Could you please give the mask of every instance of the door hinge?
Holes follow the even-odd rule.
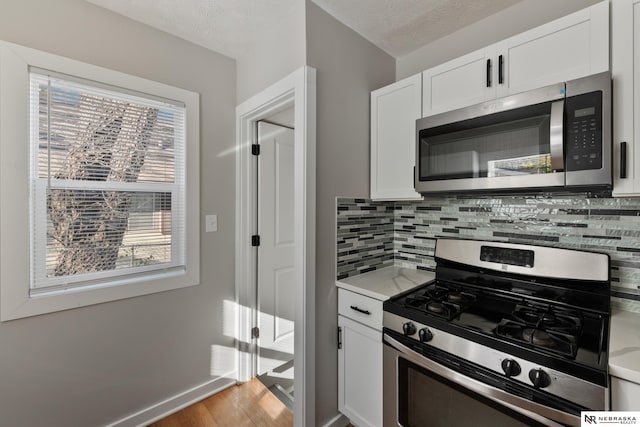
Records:
[[[338,328],[337,339],[338,337],[337,343],[338,349],[341,349],[342,347],[342,327],[339,326]]]
[[[259,332],[259,327],[253,327],[251,330],[251,335],[252,339],[258,339],[260,335]]]
[[[251,238],[251,243],[253,247],[261,246],[260,245],[260,236],[258,235],[253,235]]]
[[[260,145],[258,144],[252,144],[251,151],[252,151],[252,155],[257,156],[261,155],[260,154]]]

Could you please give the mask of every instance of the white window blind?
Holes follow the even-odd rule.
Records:
[[[185,265],[185,107],[180,103],[38,69],[32,69],[30,73],[31,179],[31,294],[47,293],[79,286],[102,286],[139,276],[180,268]]]

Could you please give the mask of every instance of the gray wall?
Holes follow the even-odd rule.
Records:
[[[599,2],[601,0],[524,0],[504,10],[481,20],[450,35],[446,36],[420,48],[415,51],[397,59],[396,68],[396,76],[398,80],[499,41]]]
[[[201,213],[218,213],[220,231],[201,235],[201,285],[194,287],[7,322],[0,324],[0,426],[79,426],[104,425],[212,378],[211,371],[226,361],[212,357],[212,345],[216,350],[234,347],[233,338],[224,334],[224,300],[234,301],[234,183],[235,165],[233,155],[220,155],[234,146],[234,127],[236,98],[235,61],[79,0],[1,0],[0,5],[0,39],[46,51],[198,92],[201,96]]]
[[[321,426],[337,415],[337,346],[336,339],[337,317],[337,292],[335,286],[336,269],[335,250],[335,210],[336,196],[346,195],[369,197],[369,107],[370,91],[390,83],[394,80],[395,62],[393,58],[371,44],[312,3],[307,0],[307,64],[317,69],[317,156],[316,299],[316,425]]]
[[[262,28],[239,29],[239,31],[249,30],[252,39],[250,47],[241,55],[237,59],[237,99],[239,104],[253,96],[297,69],[305,65],[305,2],[300,0],[293,1],[274,1],[270,7],[279,8],[276,14],[269,14],[269,16],[278,16],[273,22],[263,22]]]

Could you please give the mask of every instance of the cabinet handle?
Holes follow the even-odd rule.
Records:
[[[342,347],[342,327],[338,327],[338,331],[337,336],[338,341],[337,343],[338,349],[341,349]]]
[[[491,63],[491,59],[487,59],[486,66],[486,87],[491,87],[491,67],[492,69]]]
[[[504,70],[503,72],[504,64],[504,60],[503,55],[499,55],[498,60],[498,68],[499,66],[498,73],[498,82],[499,84],[503,84],[504,82]]]
[[[620,144],[620,179],[624,179],[627,178],[627,142],[623,140]]]
[[[351,304],[350,308],[356,311],[366,315],[370,315],[371,314],[370,311],[361,309],[359,307],[352,305]]]

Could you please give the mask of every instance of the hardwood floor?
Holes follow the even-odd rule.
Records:
[[[293,427],[293,413],[281,402],[256,378],[249,382],[229,388],[150,425],[149,427],[250,427],[254,426],[271,427]]]

